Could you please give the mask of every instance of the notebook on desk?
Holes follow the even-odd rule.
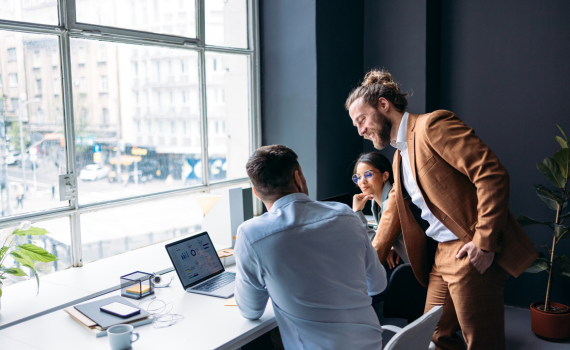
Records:
[[[104,330],[114,325],[126,323],[141,319],[149,316],[150,314],[146,311],[141,309],[141,313],[131,317],[123,318],[101,311],[100,307],[114,302],[118,302],[132,307],[139,308],[135,305],[134,305],[120,296],[115,296],[83,304],[73,306],[77,310],[94,322]]]

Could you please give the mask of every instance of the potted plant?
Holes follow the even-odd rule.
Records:
[[[547,271],[548,279],[545,301],[532,303],[530,307],[531,315],[531,328],[536,335],[543,338],[553,340],[561,340],[570,336],[570,310],[568,306],[550,301],[553,280],[559,276],[570,277],[570,258],[565,255],[555,255],[555,249],[560,242],[565,239],[570,239],[570,228],[562,224],[570,215],[568,206],[570,195],[570,190],[568,186],[570,175],[570,152],[568,139],[562,128],[557,125],[563,137],[554,136],[562,148],[551,158],[547,158],[542,162],[537,162],[537,167],[556,189],[552,190],[542,185],[534,185],[538,197],[547,204],[549,208],[555,211],[555,221],[539,221],[520,214],[517,219],[521,226],[533,225],[537,224],[547,226],[552,234],[552,243],[538,246],[547,251],[547,255],[540,253],[539,258],[525,271],[532,273]]]
[[[21,243],[17,242],[17,237],[26,236],[35,236],[48,234],[47,230],[31,226],[30,221],[25,221],[20,224],[19,228],[11,232],[8,231],[0,249],[0,301],[2,294],[2,280],[6,279],[6,274],[14,276],[28,276],[25,272],[16,266],[11,266],[7,267],[3,265],[8,257],[16,261],[22,266],[29,268],[33,272],[37,282],[37,293],[39,293],[39,277],[34,265],[34,261],[43,262],[49,262],[57,260],[57,257],[32,243]]]

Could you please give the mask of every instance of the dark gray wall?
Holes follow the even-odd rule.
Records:
[[[293,0],[289,1],[260,1],[261,48],[262,140],[264,145],[283,144],[296,151],[309,186],[310,198],[321,199],[348,192],[354,193],[356,189],[350,179],[350,165],[362,151],[362,143],[344,107],[344,102],[354,84],[362,77],[364,0],[353,1],[349,7],[341,0]]]
[[[317,187],[317,140],[316,136],[317,120],[317,73],[316,40],[316,9],[315,1],[303,0],[273,1],[262,1],[260,2],[261,78],[262,118],[262,145],[283,144],[296,151],[308,185],[311,197],[316,199]]]
[[[570,134],[570,86],[568,82],[570,75],[570,2],[563,0],[538,1],[528,0],[497,1],[489,0],[444,0],[442,8],[441,94],[441,108],[452,110],[469,125],[473,127],[478,135],[490,146],[509,171],[511,181],[510,192],[510,208],[515,215],[524,214],[537,219],[554,221],[554,215],[534,193],[533,183],[549,184],[535,167],[536,162],[552,156],[560,147],[553,138],[558,132],[555,123],[559,124]],[[526,307],[533,302],[545,297],[547,273],[525,274],[516,279],[510,278],[505,291],[505,303]],[[552,296],[553,300],[570,305],[570,277],[557,277]],[[543,228],[531,226],[525,229],[536,244],[552,243],[551,233]],[[558,253],[570,255],[570,239],[559,245]]]
[[[362,77],[364,18],[364,1],[351,1],[350,6],[346,6],[346,1],[340,0],[317,0],[317,152],[318,165],[317,170],[317,198],[322,199],[348,192],[356,194],[357,188],[350,179],[352,172],[352,163],[362,151],[362,139],[358,134],[344,106],[345,101],[351,90]]]
[[[427,11],[426,0],[387,0],[383,1],[373,0],[365,0],[364,29],[364,68],[361,78],[372,68],[386,68],[400,84],[401,89],[410,93],[408,100],[408,110],[415,113],[424,113],[426,104],[426,29],[427,22],[426,9]],[[387,147],[381,152],[391,160],[395,150],[391,147]],[[364,152],[370,152],[374,150],[371,142],[364,139]]]

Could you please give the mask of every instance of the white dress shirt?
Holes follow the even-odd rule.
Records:
[[[421,217],[429,223],[429,227],[426,232],[426,235],[439,242],[445,242],[459,239],[434,216],[427,206],[413,176],[407,144],[407,125],[409,114],[407,111],[403,117],[399,127],[396,143],[396,146],[392,145],[399,150],[402,158],[403,178],[404,185],[413,202],[421,211]]]
[[[387,284],[385,271],[379,260],[362,223],[349,207],[341,203],[312,201],[306,194],[294,193],[283,197],[276,201],[268,212],[259,217],[247,221],[239,227],[234,253],[237,267],[235,298],[241,314],[248,319],[257,319],[263,314],[270,296],[285,349],[349,349],[353,350],[382,349],[382,331],[370,297],[383,291]]]

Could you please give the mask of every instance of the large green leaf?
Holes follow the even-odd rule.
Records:
[[[26,255],[25,255],[20,251],[15,250],[15,251],[10,252],[10,255],[17,261],[24,266],[29,268],[34,269],[34,264],[32,260]]]
[[[2,258],[9,248],[8,246],[5,246],[1,248],[0,251],[0,259],[2,259]]]
[[[570,149],[568,148],[564,148],[560,150],[554,155],[554,160],[556,161],[559,166],[559,168],[564,179],[564,183],[562,188],[563,188],[570,174]]]
[[[537,162],[536,166],[555,187],[560,188],[564,188],[565,182],[565,178],[562,173],[560,166],[556,160],[552,158],[545,158],[543,162]]]
[[[541,200],[543,200],[551,209],[556,210],[558,209],[558,204],[565,206],[563,200],[555,193],[546,187],[542,185],[538,185],[534,184],[537,194]]]
[[[517,218],[518,223],[523,227],[537,224],[541,224],[543,225],[550,226],[553,224],[550,222],[542,221],[538,221],[524,215],[519,215]]]
[[[35,235],[44,235],[50,233],[46,230],[41,228],[34,227],[30,227],[28,230],[22,231],[21,231],[18,229],[13,232],[13,234],[20,236]]]
[[[559,239],[565,235],[569,230],[569,228],[565,226],[561,225],[555,225],[554,233],[555,237]]]
[[[562,255],[558,257],[557,262],[558,269],[560,273],[561,274],[570,277],[570,258],[565,255]]]
[[[0,272],[2,272],[16,276],[27,276],[27,274],[25,272],[18,268],[13,267],[11,268],[0,267]]]
[[[547,260],[543,258],[539,258],[533,262],[533,264],[525,270],[525,272],[532,273],[537,273],[548,269],[549,268],[549,264]]]
[[[563,138],[559,136],[555,136],[555,140],[559,143],[562,148],[568,148],[568,143]]]
[[[564,131],[560,126],[561,125],[556,124],[558,128],[562,134],[567,143],[568,143],[568,139]]]
[[[31,259],[35,261],[45,262],[49,262],[53,261],[58,260],[57,257],[41,248],[32,244],[27,244],[17,245],[17,248],[21,250],[22,253],[26,255]]]

